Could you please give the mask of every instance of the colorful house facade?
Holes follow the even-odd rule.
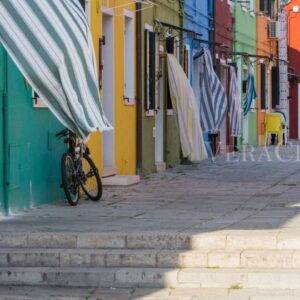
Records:
[[[61,155],[64,150],[64,144],[56,139],[55,135],[62,127],[49,110],[38,97],[34,93],[12,60],[0,44],[0,96],[2,109],[0,115],[0,128],[1,132],[0,145],[0,214],[13,214],[22,210],[38,205],[53,202],[64,198],[60,188],[61,179],[60,170],[60,163]]]
[[[137,116],[136,93],[136,62],[135,31],[136,27],[135,22],[135,5],[132,1],[126,0],[115,1],[97,0],[81,0],[82,5],[84,6],[91,30],[94,44],[99,76],[99,90],[105,112],[110,122],[115,127],[113,131],[92,134],[89,144],[93,158],[101,172],[103,177],[109,177],[115,175],[136,175],[137,151]]]
[[[278,10],[278,5],[276,0],[270,1],[257,1],[256,17],[257,23],[257,64],[256,62],[257,68],[257,140],[259,145],[263,145],[264,141],[265,127],[265,114],[271,112],[279,102],[279,84],[277,75],[279,71],[276,58],[277,56],[278,38],[276,35],[272,35],[272,26],[276,26],[276,18]]]
[[[216,65],[216,71],[222,83],[228,99],[229,87],[229,82],[230,78],[229,69],[230,64],[232,64],[233,60],[232,51],[233,53],[233,5],[230,1],[214,0],[214,42],[222,45],[214,48],[215,59]],[[234,150],[234,145],[235,141],[230,132],[229,115],[227,110],[226,116],[221,127],[219,139],[221,152],[230,151]]]
[[[300,139],[300,123],[299,119],[300,115],[300,52],[299,28],[300,24],[300,12],[299,14],[300,0],[294,0],[287,4],[287,13],[288,47],[288,57],[289,65],[288,63],[289,81],[290,85],[289,90],[290,99],[289,104],[290,117],[289,132],[290,138],[295,139]]]
[[[250,0],[248,1],[243,1],[234,4],[234,44],[235,60],[238,70],[238,77],[239,85],[241,89],[240,93],[242,101],[242,106],[244,105],[246,97],[247,87],[247,79],[250,73],[256,75],[256,58],[251,56],[243,55],[246,53],[252,55],[256,55],[256,13],[256,4],[254,0]],[[243,131],[242,136],[239,140],[239,145],[257,145],[257,102],[253,101],[250,111],[242,118],[242,125]]]
[[[160,171],[179,164],[181,156],[181,150],[176,118],[175,114],[172,107],[167,80],[167,63],[166,56],[167,52],[171,52],[180,60],[181,43],[180,42],[180,32],[177,27],[182,26],[182,1],[178,0],[172,1],[162,1],[156,0],[151,8],[145,9],[139,12],[139,32],[137,36],[139,52],[138,59],[138,78],[137,84],[139,88],[138,98],[139,104],[138,117],[139,138],[138,136],[139,150],[138,161],[140,172],[144,174]]]

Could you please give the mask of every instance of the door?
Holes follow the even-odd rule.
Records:
[[[4,187],[4,156],[3,149],[4,151],[3,142],[3,111],[4,110],[0,109],[0,215],[3,214],[7,213],[7,203],[5,198]],[[4,49],[0,43],[0,104],[2,108],[3,106],[3,102],[5,101],[6,93],[6,53]]]
[[[115,81],[114,74],[114,19],[112,15],[107,14],[103,13],[102,18],[102,29],[103,35],[105,42],[102,46],[102,62],[103,66],[102,81],[103,102],[103,106],[106,116],[111,124],[115,129],[115,96],[114,92],[115,88],[114,79]],[[110,176],[116,174],[115,151],[115,130],[103,132],[103,162],[104,176]]]

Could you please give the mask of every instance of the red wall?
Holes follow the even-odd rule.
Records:
[[[288,17],[288,51],[289,69],[289,73],[294,73],[300,76],[300,40],[299,36],[300,22],[300,13],[295,13],[291,12],[293,5],[300,5],[300,0],[293,0],[287,5]],[[297,86],[298,82],[299,81],[290,82],[290,96],[292,97],[290,103],[290,138],[298,138],[298,90]]]
[[[228,1],[214,0],[215,6],[215,42],[226,44],[226,45],[230,47],[226,50],[230,52],[231,52],[233,48],[233,22],[232,15],[230,11],[230,7],[227,2]],[[220,48],[216,48],[216,53],[218,53]]]

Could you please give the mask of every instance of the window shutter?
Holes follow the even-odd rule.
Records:
[[[272,108],[275,109],[276,105],[279,105],[279,68],[277,67],[272,67]]]
[[[145,68],[146,72],[145,81],[145,109],[148,110],[155,109],[155,103],[156,75],[155,77],[156,71],[156,37],[155,32],[150,32],[149,30],[145,30]]]
[[[266,6],[265,3],[266,5],[266,0],[260,0],[260,11],[265,11],[266,10]]]
[[[189,51],[187,47],[185,45],[184,50],[184,70],[188,78],[189,78]]]
[[[268,15],[271,16],[273,15],[272,10],[272,0],[267,0],[267,7]]]
[[[99,89],[102,90],[103,86],[103,71],[104,67],[103,62],[103,55],[102,57],[103,49],[103,45],[105,45],[105,36],[103,36],[103,37],[99,39],[99,76]]]
[[[260,97],[261,95],[261,109],[266,109],[266,68],[265,64],[260,64],[260,68],[261,84]]]

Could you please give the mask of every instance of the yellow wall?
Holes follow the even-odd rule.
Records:
[[[91,28],[97,62],[97,66],[99,63],[99,38],[102,37],[102,6],[105,7],[113,7],[125,5],[124,7],[114,9],[115,35],[115,62],[114,66],[115,70],[115,124],[114,128],[115,132],[115,158],[117,170],[117,173],[121,175],[131,175],[136,174],[136,145],[137,141],[136,130],[136,116],[137,112],[136,108],[136,104],[132,105],[126,105],[123,98],[124,90],[124,67],[125,59],[123,54],[124,52],[124,18],[123,11],[124,9],[134,11],[135,7],[131,0],[91,0]],[[91,136],[89,143],[93,158],[102,174],[103,171],[102,152],[102,140],[100,132]],[[135,88],[135,97],[136,95],[136,86]],[[136,36],[134,31],[134,37]]]

